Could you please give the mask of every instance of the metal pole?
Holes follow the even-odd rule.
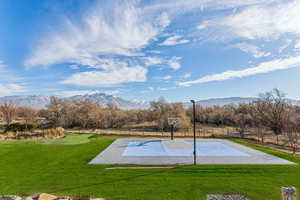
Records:
[[[171,128],[171,140],[173,140],[173,136],[174,132],[173,134],[174,129],[174,125],[172,123]]]
[[[196,165],[196,125],[195,121],[196,123],[195,117],[196,119],[195,112],[195,101],[193,100],[190,101],[193,103],[193,129],[194,143],[194,153],[193,151],[194,157],[194,165]]]

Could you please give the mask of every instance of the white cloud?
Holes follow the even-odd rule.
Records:
[[[139,66],[131,67],[125,67],[125,66],[120,68],[102,71],[93,71],[76,73],[71,76],[65,80],[64,79],[61,83],[65,84],[69,84],[81,86],[96,87],[104,87],[113,86],[124,83],[135,82],[143,82],[147,80],[147,69],[144,68]]]
[[[161,46],[172,46],[180,44],[184,44],[189,42],[189,40],[183,39],[182,40],[182,36],[178,35],[173,35],[175,36],[168,37],[166,40],[159,44]]]
[[[169,80],[173,77],[171,75],[167,75],[161,78],[164,80]]]
[[[173,57],[166,59],[168,58],[154,57],[145,57],[144,60],[144,65],[146,66],[161,65],[165,65],[169,67],[174,70],[177,70],[182,67],[181,66],[180,61],[182,58],[177,56],[173,56]]]
[[[173,70],[177,70],[182,67],[181,66],[181,65],[179,61],[181,60],[181,57],[173,56],[175,57],[173,57],[168,61],[169,67],[173,69]]]
[[[162,88],[164,87],[158,87],[157,90],[160,91],[165,91],[177,89],[179,87],[168,87]]]
[[[0,69],[2,69],[6,67],[5,63],[1,60],[0,61]]]
[[[163,63],[164,61],[164,60],[158,57],[146,57],[145,60],[145,65],[148,66],[158,65]]]
[[[204,23],[203,23],[197,26],[198,31],[199,30],[203,30],[207,28],[207,25]]]
[[[134,0],[124,1],[118,1],[110,2],[106,6],[100,5],[93,6],[82,18],[80,23],[76,23],[68,19],[64,21],[62,26],[48,35],[43,36],[38,43],[34,46],[34,50],[31,55],[25,62],[26,67],[40,66],[63,63],[71,63],[71,66],[84,66],[88,68],[100,69],[104,71],[83,72],[77,73],[66,79],[62,83],[79,85],[84,86],[104,86],[117,85],[122,83],[146,81],[147,70],[140,66],[139,60],[144,56],[143,49],[156,40],[159,36],[170,23],[169,15],[164,12],[161,12],[154,15],[145,14],[144,8],[139,7],[139,2]],[[159,64],[163,62],[159,57],[150,57],[143,61],[146,66],[155,65]],[[70,67],[75,69],[78,67]]]
[[[296,42],[294,46],[295,49],[298,50],[300,49],[300,40]]]
[[[191,73],[187,73],[183,74],[182,78],[186,79],[191,77]]]
[[[147,53],[156,54],[161,54],[161,51],[155,50],[150,50],[148,51],[147,52]]]
[[[155,0],[151,5],[147,6],[147,7],[146,11],[150,12],[154,12],[158,10],[169,11],[169,13],[174,14],[186,12],[190,11],[194,9],[207,10],[220,10],[247,6],[265,4],[269,4],[273,2],[277,2],[277,0],[217,0],[219,1],[213,0],[165,0],[163,1],[159,0]]]
[[[237,48],[244,52],[249,53],[256,58],[266,57],[272,55],[269,53],[265,52],[261,50],[260,49],[260,48],[252,44],[244,43],[240,43],[230,46],[233,48]]]
[[[208,75],[196,80],[192,81],[180,82],[179,85],[182,86],[190,86],[196,84],[211,82],[218,81],[222,81],[236,78],[240,78],[258,74],[262,74],[267,73],[274,71],[287,69],[296,67],[300,67],[300,56],[295,56],[297,57],[291,57],[284,59],[278,59],[266,62],[264,62],[254,67],[251,67],[243,70],[229,71],[224,71],[226,72],[210,75]]]
[[[284,42],[284,44],[278,48],[278,52],[281,53],[290,46],[293,41],[294,40],[289,39],[285,39]]]
[[[74,70],[79,69],[79,66],[75,64],[73,64],[69,66],[69,68]]]
[[[1,79],[3,77],[5,77],[6,73],[6,68],[7,68],[6,64],[2,61],[0,59],[0,75]]]
[[[125,61],[117,60],[119,59],[103,58],[85,58],[78,61],[81,65],[86,66],[89,68],[100,69],[108,70],[112,69],[116,69],[124,67],[129,67],[129,63]]]
[[[0,83],[0,96],[3,96],[14,95],[19,93],[26,92],[26,88],[24,86],[17,84],[13,83],[3,84]]]
[[[160,16],[159,14],[159,25],[163,27],[164,28],[170,25],[171,22],[167,13],[163,12]]]
[[[151,91],[154,91],[155,89],[154,88],[150,86],[150,87],[147,88]]]
[[[14,73],[9,70],[7,64],[5,64],[1,59],[0,62],[0,78],[3,82],[3,80],[6,81],[14,81],[19,80],[22,78],[17,76]]]
[[[244,38],[250,40],[262,39],[267,41],[271,40],[276,39],[286,34],[291,34],[296,35],[300,34],[300,23],[299,25],[300,17],[300,1],[290,1],[287,3],[269,4],[265,4],[254,6],[250,6],[240,10],[241,11],[228,16],[217,17],[213,19],[205,21],[197,27],[207,27],[201,30],[209,30],[213,31],[214,39],[230,39],[239,37]]]
[[[34,49],[33,53],[25,63],[28,67],[39,65],[47,65],[68,62],[81,64],[87,59],[92,60],[96,58],[100,55],[119,55],[126,56],[141,55],[140,51],[152,41],[169,25],[170,21],[166,13],[159,14],[155,16],[144,15],[143,8],[138,7],[137,2],[133,1],[115,1],[108,7],[98,5],[93,7],[83,18],[81,24],[68,20],[64,21],[62,31],[55,31],[47,36],[43,37]]]
[[[113,95],[118,94],[121,92],[118,90],[108,90],[104,91],[96,90],[65,90],[67,91],[58,92],[57,95],[60,96],[65,97],[69,97],[79,95],[89,95],[99,93],[104,93],[109,95]]]
[[[156,89],[159,91],[167,91],[171,88],[162,88],[160,87]]]
[[[26,92],[26,88],[22,85],[15,83],[16,81],[21,79],[21,78],[16,76],[11,72],[9,70],[7,65],[1,60],[0,61],[0,80],[2,83],[0,82],[0,96],[4,96],[13,95],[24,92]]]

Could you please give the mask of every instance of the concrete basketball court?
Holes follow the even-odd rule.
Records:
[[[193,164],[193,139],[177,139],[173,140],[165,139],[118,139],[92,160],[89,164],[126,164],[149,165],[189,164]],[[197,139],[197,164],[274,164],[279,164],[283,165],[290,164],[295,164],[291,162],[242,145],[227,140],[219,139]]]

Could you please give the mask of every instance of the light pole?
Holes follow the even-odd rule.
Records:
[[[174,136],[174,125],[172,123],[171,128],[171,140],[173,140]]]
[[[196,127],[195,120],[196,122],[195,117],[195,102],[194,100],[190,100],[193,105],[193,129],[194,143],[194,150],[193,155],[194,153],[194,165],[196,165]]]

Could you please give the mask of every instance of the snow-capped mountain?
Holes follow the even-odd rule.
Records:
[[[96,93],[94,94],[78,95],[66,98],[66,99],[71,100],[88,100],[92,102],[93,103],[98,104],[104,106],[108,106],[106,105],[111,104],[120,108],[125,109],[145,109],[149,107],[149,104],[146,102],[142,101],[138,101],[134,100],[134,101],[127,100],[121,99],[123,98],[112,96],[114,95],[109,95],[102,93]]]
[[[6,103],[4,102],[9,102],[14,104],[14,105],[27,107],[31,107],[37,109],[41,109],[46,107],[50,102],[50,98],[49,96],[37,95],[21,95],[17,96],[10,96],[0,97],[0,105]]]
[[[89,100],[94,103],[98,104],[102,106],[106,106],[109,104],[111,104],[120,108],[125,109],[145,109],[149,107],[149,103],[148,102],[140,101],[133,101],[125,100],[121,98],[110,95],[107,95],[103,93],[96,93],[94,94],[78,95],[65,98],[61,98],[67,100]],[[50,102],[50,96],[34,95],[21,95],[19,96],[12,96],[0,97],[0,104],[2,104],[6,102],[11,102],[16,105],[18,106],[22,106],[31,107],[36,109],[40,109],[45,108]]]

